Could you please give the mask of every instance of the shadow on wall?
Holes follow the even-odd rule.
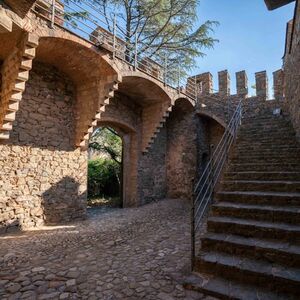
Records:
[[[43,149],[66,151],[73,151],[76,149],[75,144],[75,125],[76,121],[75,110],[75,88],[72,82],[69,78],[54,67],[39,62],[35,62],[31,71],[29,79],[26,84],[26,88],[23,94],[19,109],[16,114],[16,118],[13,124],[13,128],[10,132],[10,139],[6,141],[1,141],[0,144],[23,146],[28,146],[36,148]]]
[[[45,225],[50,225],[63,223],[80,219],[86,219],[86,191],[82,192],[80,190],[80,184],[71,177],[67,176],[65,177],[42,194],[42,205],[44,212]]]

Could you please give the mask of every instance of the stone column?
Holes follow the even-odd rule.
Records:
[[[200,84],[200,88],[201,94],[211,94],[213,90],[213,83],[212,74],[209,72],[205,72],[207,73],[201,73],[203,74],[196,75],[196,82]]]
[[[227,70],[222,71],[218,72],[219,90],[219,94],[223,96],[229,96],[230,94],[230,78],[229,74]]]
[[[284,96],[284,92],[283,88],[284,82],[284,73],[282,69],[276,70],[278,71],[273,72],[273,80],[274,94],[274,98],[277,100],[282,100]]]
[[[262,97],[266,99],[268,98],[268,80],[266,71],[260,71],[262,72],[257,72],[255,73],[256,87],[256,94],[258,97]]]
[[[239,71],[241,72],[236,72],[236,85],[237,95],[247,96],[248,94],[248,80],[247,75],[245,71]]]

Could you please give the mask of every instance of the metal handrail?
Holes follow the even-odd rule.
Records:
[[[137,39],[137,34],[135,36],[129,36],[125,28],[116,17],[106,16],[103,11],[97,8],[88,0],[86,0],[80,3],[75,0],[40,0],[33,6],[32,11],[50,21],[50,28],[62,27],[80,36],[84,39],[97,46],[106,44],[112,52],[112,59],[118,58],[142,72],[146,73],[160,81],[165,85],[176,89],[190,98],[196,103],[199,92],[198,85],[202,84],[196,81],[196,76],[189,77],[167,57],[163,57],[160,53],[153,54],[149,49],[141,53],[140,49],[143,48],[143,43]],[[86,16],[82,13],[86,12]],[[44,3],[48,5],[39,4]]]
[[[236,138],[238,128],[241,124],[243,108],[241,99],[233,114],[229,122],[221,139],[215,149],[200,178],[196,184],[194,190],[194,195],[192,204],[191,219],[191,264],[193,269],[195,258],[195,253],[196,233],[201,223],[203,217],[207,209],[212,201],[214,189],[219,179],[220,175],[227,160],[230,147]]]

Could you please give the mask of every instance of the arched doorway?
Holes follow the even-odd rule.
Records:
[[[88,152],[88,201],[87,199],[88,208],[98,207],[99,208],[119,208],[123,207],[123,197],[122,193],[123,187],[123,145],[122,136],[112,127],[106,126],[96,128],[93,133],[89,141]]]

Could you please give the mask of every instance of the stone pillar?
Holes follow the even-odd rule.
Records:
[[[225,96],[229,96],[230,94],[230,78],[229,74],[227,70],[222,71],[218,72],[219,90],[219,94]]]
[[[211,94],[213,90],[213,83],[212,74],[209,72],[205,72],[207,73],[201,73],[203,74],[196,75],[196,82],[200,84],[200,88],[201,94]]]
[[[266,71],[260,71],[262,72],[257,72],[255,73],[256,87],[256,94],[258,97],[262,97],[267,99],[268,97],[268,80]]]
[[[247,75],[245,71],[238,71],[240,72],[236,72],[236,85],[237,95],[247,96],[248,94],[248,80]]]
[[[274,98],[277,100],[282,100],[284,96],[283,86],[284,84],[284,73],[282,69],[276,70],[278,71],[273,72],[273,82],[274,94]]]

